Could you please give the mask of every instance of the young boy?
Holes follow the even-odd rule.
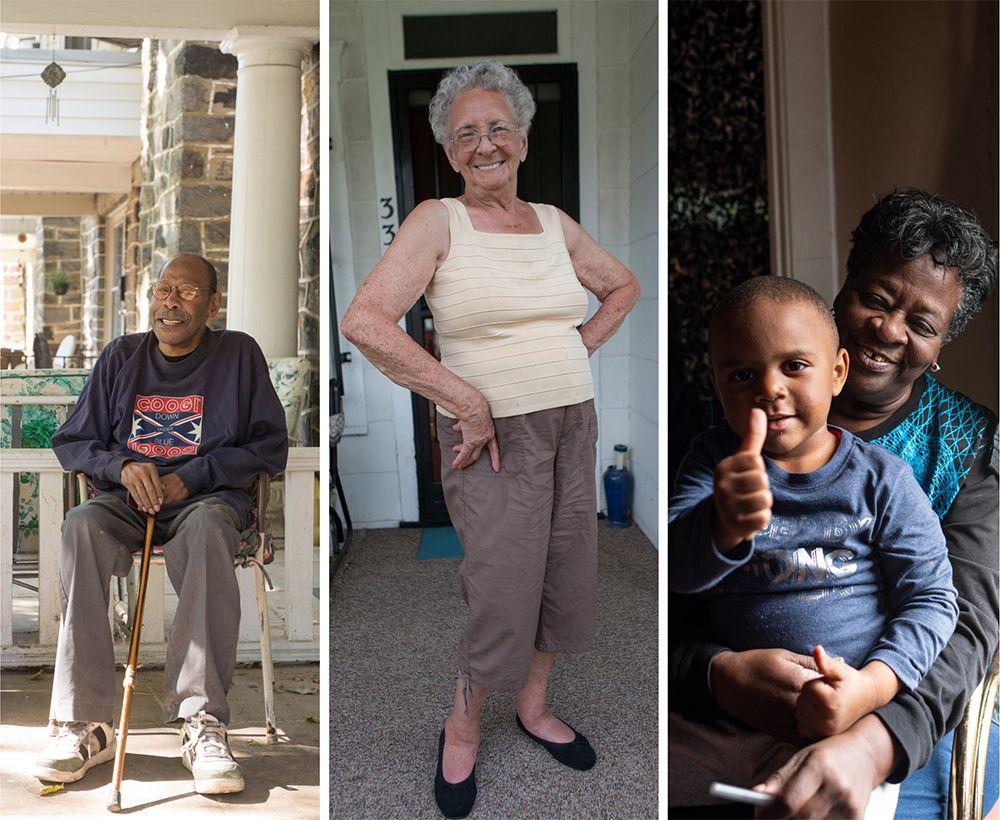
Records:
[[[712,317],[709,345],[714,384],[730,426],[711,430],[696,438],[680,469],[669,513],[669,587],[676,592],[703,594],[710,623],[720,643],[736,650],[776,647],[814,656],[821,674],[805,684],[795,708],[799,731],[804,738],[836,734],[892,699],[901,687],[915,688],[949,638],[957,621],[957,607],[944,538],[937,518],[907,464],[881,448],[826,424],[831,402],[844,386],[849,364],[827,306],[814,290],[794,280],[764,275],[745,282],[723,298]],[[714,779],[749,788],[784,763],[795,748],[740,726],[697,726],[670,715],[670,805],[702,805],[714,802],[703,789]]]

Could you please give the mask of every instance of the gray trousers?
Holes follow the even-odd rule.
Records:
[[[168,638],[164,680],[163,716],[167,722],[196,715],[201,709],[228,724],[229,708],[226,696],[234,674],[241,608],[233,560],[240,539],[237,513],[218,499],[192,503],[172,518],[156,522],[154,544],[162,544],[168,577],[180,600]],[[52,715],[58,721],[108,722],[113,718],[117,681],[112,638],[108,615],[110,577],[126,575],[133,562],[129,549],[144,543],[146,517],[116,497],[106,494],[70,509],[63,523],[60,556],[60,591],[62,616],[53,682]]]

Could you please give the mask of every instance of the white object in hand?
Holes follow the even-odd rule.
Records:
[[[709,788],[709,794],[714,797],[726,800],[758,806],[764,806],[773,803],[776,798],[771,795],[713,781]]]

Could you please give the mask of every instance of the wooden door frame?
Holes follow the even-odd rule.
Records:
[[[101,331],[102,347],[107,345],[114,338],[111,334],[111,329],[113,325],[113,286],[119,286],[112,281],[113,269],[113,252],[112,243],[115,229],[118,224],[122,224],[123,234],[122,262],[124,271],[125,256],[124,252],[127,241],[127,202],[123,202],[108,213],[104,220],[104,224],[100,228],[104,234],[104,270],[103,319]],[[128,332],[123,322],[123,332]]]

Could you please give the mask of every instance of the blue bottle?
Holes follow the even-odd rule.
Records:
[[[628,452],[627,445],[619,444],[614,447],[616,464],[608,467],[603,478],[607,503],[608,527],[625,528],[631,525],[631,506],[634,481],[633,476],[625,466],[626,456]]]

